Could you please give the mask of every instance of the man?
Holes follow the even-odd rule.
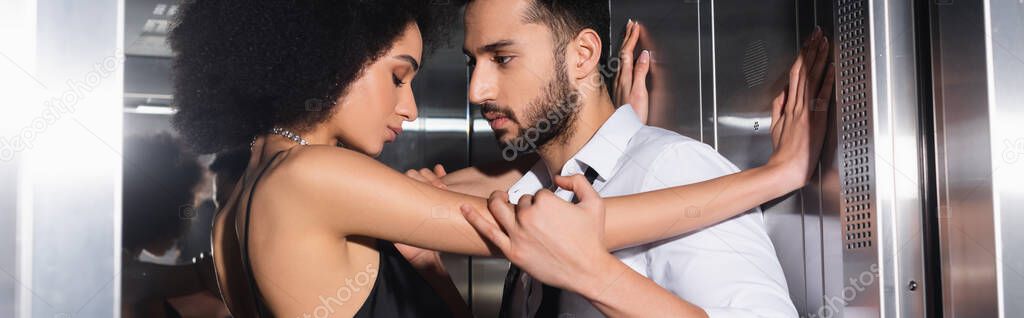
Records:
[[[662,129],[645,126],[631,107],[615,107],[603,81],[607,69],[608,7],[597,1],[475,0],[466,5],[465,52],[473,69],[469,90],[469,101],[478,106],[503,145],[502,156],[520,165],[531,162],[527,154],[535,151],[539,160],[523,174],[512,168],[495,173],[485,168],[467,168],[443,177],[444,184],[453,190],[484,196],[491,190],[508,187],[509,200],[514,203],[540,189],[552,189],[562,199],[573,200],[573,193],[553,187],[552,176],[585,174],[602,197],[624,195],[698,182],[734,172],[738,169],[705,144]],[[755,209],[702,231],[615,252],[616,256],[632,269],[649,278],[691,307],[695,306],[709,317],[740,316],[797,317],[797,313],[789,297],[785,280],[759,210]],[[501,314],[508,317],[559,316],[601,316],[597,309],[581,296],[549,288],[512,268],[506,288]],[[650,314],[669,315],[658,308],[648,308]],[[649,62],[649,52],[641,56],[641,66]]]

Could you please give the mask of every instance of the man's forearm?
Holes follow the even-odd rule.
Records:
[[[599,273],[583,280],[577,291],[605,315],[611,317],[708,317],[703,309],[680,298],[633,270],[609,253],[608,258],[599,261],[603,266]]]

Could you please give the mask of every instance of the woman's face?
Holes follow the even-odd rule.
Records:
[[[339,99],[329,123],[336,132],[337,138],[348,148],[375,157],[380,154],[385,143],[394,141],[402,131],[402,122],[416,120],[418,111],[411,84],[419,68],[423,46],[421,34],[416,23],[410,23],[402,35],[397,38],[392,48],[374,62],[363,69],[361,76],[350,84],[346,94]]]

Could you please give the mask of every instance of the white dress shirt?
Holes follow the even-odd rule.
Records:
[[[681,298],[704,309],[710,317],[798,317],[788,293],[785,277],[767,233],[761,211],[756,208],[741,215],[702,230],[657,242],[616,251],[614,255],[634,270]],[[582,174],[588,166],[598,173],[593,185],[602,197],[621,196],[699,182],[736,172],[737,168],[708,145],[667,130],[643,125],[629,105],[619,108],[599,129],[594,137],[561,168],[561,176]],[[541,285],[524,274],[512,294],[509,314],[513,317],[533,317],[539,307]],[[541,189],[554,187],[544,162],[539,162],[508,190],[511,203],[517,203],[521,195],[532,194]],[[600,312],[581,296],[563,290],[561,296],[559,314],[568,317],[601,317]],[[685,213],[700,213],[700,207],[680,207],[680,216],[685,218]],[[572,199],[572,192],[557,188],[555,194],[566,200]],[[650,308],[652,316],[659,315],[658,308]]]

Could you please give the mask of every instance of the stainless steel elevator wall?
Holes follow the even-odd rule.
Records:
[[[749,1],[618,1],[612,0],[613,47],[617,47],[624,23],[630,18],[637,20],[646,28],[640,46],[652,51],[654,63],[651,79],[652,95],[651,124],[678,132],[711,145],[743,170],[765,163],[771,153],[770,134],[770,101],[785,85],[785,76],[798,50],[802,38],[811,32],[818,16],[823,16],[821,24],[831,24],[831,9],[815,7],[813,2],[789,0]],[[837,178],[827,178],[825,184],[816,179],[813,184],[786,199],[768,203],[762,207],[768,230],[785,273],[791,297],[800,314],[816,313],[823,305],[825,282],[823,278],[823,239],[833,241],[839,237],[834,231],[822,233],[823,214],[834,216],[838,191],[822,191],[839,188]]]
[[[1020,128],[1024,115],[1024,27],[1024,1],[989,0],[985,1],[940,1],[931,5],[934,105],[935,145],[938,221],[942,279],[942,309],[946,317],[1017,317],[1024,308],[1024,236],[1020,230],[1024,223],[1024,188],[1021,183],[1024,173],[1024,133]]]

